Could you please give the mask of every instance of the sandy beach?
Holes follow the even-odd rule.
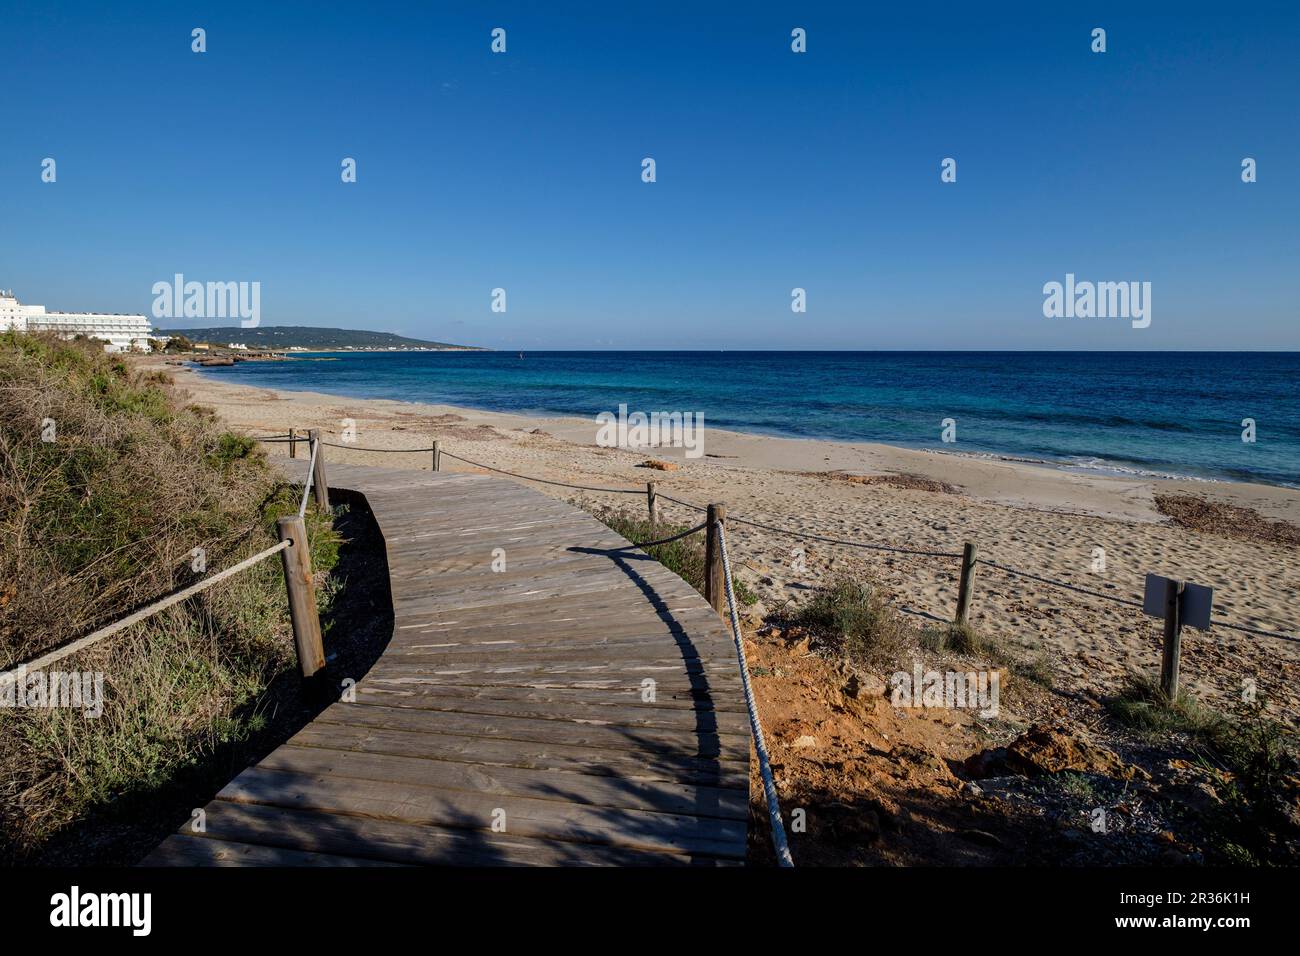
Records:
[[[1157,507],[1156,496],[1188,496],[1255,511],[1266,521],[1300,525],[1300,491],[1258,484],[1126,478],[1076,473],[1026,463],[867,444],[767,437],[707,428],[703,456],[690,460],[679,447],[635,451],[597,446],[595,420],[526,417],[447,406],[253,388],[221,381],[220,376],[169,364],[178,385],[233,426],[257,435],[317,427],[334,443],[352,420],[357,448],[427,448],[436,436],[443,451],[498,468],[556,481],[635,489],[654,479],[663,494],[698,504],[723,500],[730,515],[793,530],[793,537],[732,522],[730,536],[739,572],[761,597],[754,618],[844,573],[866,571],[890,590],[899,609],[922,618],[950,620],[956,602],[958,561],[825,544],[798,535],[819,535],[918,550],[959,552],[968,540],[985,559],[1118,597],[1139,601],[1148,571],[1214,587],[1214,616],[1244,626],[1295,635],[1300,566],[1294,544],[1178,526]],[[1158,671],[1161,623],[1131,607],[979,566],[971,621],[1030,659],[1046,658],[1061,688],[1099,696],[1115,690],[1128,670]],[[1218,628],[1184,631],[1183,672],[1186,685],[1216,707],[1231,708],[1247,679],[1290,720],[1300,713],[1300,645]],[[389,467],[430,468],[430,454],[398,454],[328,447],[326,459]],[[549,496],[645,512],[645,496],[590,492],[534,483]],[[661,500],[666,520],[694,524],[694,512]],[[1105,572],[1094,571],[1095,548],[1105,549]],[[648,458],[668,463],[666,471],[641,466]],[[268,455],[286,455],[287,445],[269,444]],[[444,469],[471,468],[444,457]]]

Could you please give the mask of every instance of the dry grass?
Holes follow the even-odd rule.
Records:
[[[892,665],[903,659],[906,650],[917,642],[917,633],[890,604],[888,595],[874,582],[864,578],[843,577],[816,591],[807,602],[797,608],[791,619],[792,623],[822,637],[849,659],[876,666]]]
[[[0,664],[7,665],[64,642],[157,595],[193,581],[191,550],[202,547],[209,567],[242,555],[260,522],[260,505],[273,494],[277,483],[252,440],[219,430],[205,412],[176,408],[164,380],[133,376],[122,362],[74,345],[10,334],[0,344],[0,532],[7,544],[0,556],[0,580],[6,583],[0,602]]]
[[[185,406],[164,374],[139,375],[92,344],[7,333],[0,335],[0,607],[0,666],[8,667],[76,638],[201,577],[192,567],[194,549],[203,549],[207,571],[219,570],[274,543],[274,518],[296,506],[296,494],[279,480],[251,439],[222,430],[207,409]],[[0,709],[0,856],[29,859],[57,831],[124,795],[156,789],[224,744],[258,730],[258,696],[292,661],[279,561],[270,560],[56,665],[56,669],[103,672],[104,712],[96,719],[77,709]],[[314,566],[327,570],[338,550],[328,516],[310,515]]]

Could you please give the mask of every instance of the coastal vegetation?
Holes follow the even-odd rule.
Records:
[[[1300,771],[1293,733],[1266,709],[1263,698],[1242,701],[1229,711],[1213,708],[1184,689],[1175,700],[1165,696],[1155,675],[1133,673],[1121,691],[1102,702],[1054,689],[1052,668],[1045,657],[1027,660],[1024,650],[966,624],[914,624],[899,610],[891,594],[868,575],[846,573],[817,588],[804,601],[778,606],[752,633],[765,724],[789,728],[774,744],[796,794],[821,788],[820,798],[872,808],[874,822],[845,846],[845,831],[814,848],[828,862],[843,863],[856,857],[877,861],[956,862],[968,854],[970,841],[987,848],[986,862],[1013,860],[1007,853],[1030,835],[1045,858],[1087,864],[1141,863],[1294,864],[1300,820]],[[895,679],[912,668],[941,674],[1001,671],[1002,711],[990,719],[944,714],[947,745],[936,747],[932,720],[924,711],[886,705]],[[977,814],[981,825],[950,845],[924,834],[930,850],[913,857],[918,834],[903,822],[920,809],[962,828]],[[877,771],[831,775],[827,769],[857,765],[887,751],[888,759]],[[907,785],[895,791],[879,783],[881,775],[902,775]],[[807,685],[794,692],[785,686],[793,681]],[[1095,830],[1100,812],[1107,830]]]
[[[704,531],[700,530],[677,540],[645,548],[646,553],[683,579],[703,595],[706,569],[706,544]],[[653,524],[646,518],[641,518],[627,511],[574,502],[613,530],[632,542],[658,541],[680,535],[688,530],[689,526],[658,522]],[[733,576],[733,585],[736,598],[741,606],[752,606],[758,599],[752,589],[739,576]]]
[[[276,543],[275,519],[296,509],[298,494],[273,470],[253,440],[225,429],[208,409],[188,403],[163,372],[141,373],[90,343],[8,332],[0,334],[0,647],[0,667],[11,669]],[[132,845],[131,828],[174,828],[158,805],[193,788],[220,785],[247,747],[293,704],[268,694],[274,682],[292,671],[294,661],[280,561],[273,558],[57,663],[55,669],[102,677],[99,713],[67,707],[0,707],[0,857],[16,861],[120,860],[127,849],[86,849],[88,824],[98,820],[96,843]],[[307,512],[313,567],[327,572],[337,559],[339,542],[329,515]],[[319,599],[327,607],[335,588],[325,573]]]
[[[788,619],[791,625],[801,627],[829,642],[842,655],[862,663],[885,664],[899,660],[908,641],[910,628],[890,605],[887,595],[872,582],[862,577],[843,576],[816,590],[809,599],[794,610]]]
[[[1207,706],[1184,689],[1171,699],[1152,676],[1133,673],[1124,688],[1106,703],[1114,719],[1132,728],[1152,745],[1176,739],[1187,747],[1203,770],[1209,786],[1217,798],[1212,807],[1217,848],[1226,860],[1241,864],[1282,861],[1288,835],[1300,827],[1300,764],[1293,732],[1266,711],[1262,698],[1243,699],[1228,713]]]
[[[173,353],[186,353],[194,350],[194,342],[183,334],[173,333],[168,338],[164,346],[159,339],[150,339],[150,346],[155,351]]]

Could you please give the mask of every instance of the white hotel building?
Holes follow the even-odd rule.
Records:
[[[71,338],[79,334],[105,341],[105,351],[120,352],[134,349],[149,350],[149,339],[157,337],[145,315],[48,312],[44,306],[19,304],[13,292],[0,290],[0,330],[37,331],[53,332],[65,338]]]

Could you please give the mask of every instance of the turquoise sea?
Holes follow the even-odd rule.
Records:
[[[542,352],[425,352],[335,353],[329,362],[301,356],[282,362],[249,362],[203,372],[242,384],[361,397],[444,403],[496,411],[589,417],[627,405],[630,411],[702,412],[706,426],[780,436],[882,442],[911,447],[1039,461],[1063,467],[1126,474],[1147,474],[1254,481],[1300,486],[1300,353],[838,352]],[[941,442],[942,421],[956,420],[956,443]],[[1243,419],[1254,419],[1256,442],[1243,442]]]

